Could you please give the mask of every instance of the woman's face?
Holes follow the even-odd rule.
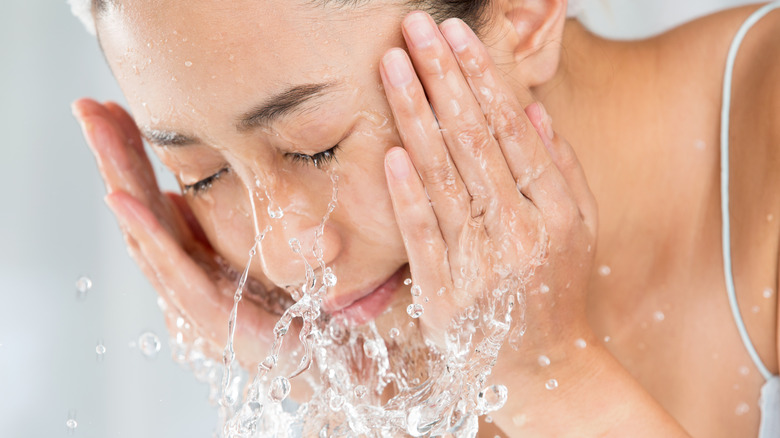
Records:
[[[383,161],[386,150],[400,144],[378,75],[378,60],[388,48],[404,44],[398,27],[405,10],[378,0],[356,7],[325,1],[213,0],[140,0],[122,2],[99,20],[98,28],[102,47],[138,124],[160,158],[182,184],[186,198],[213,246],[234,267],[243,267],[255,235],[249,186],[255,194],[254,207],[260,231],[271,225],[260,250],[261,265],[252,265],[251,276],[280,287],[302,284],[305,273],[302,259],[290,249],[289,239],[298,237],[304,249],[311,247],[333,192],[332,174],[338,177],[338,205],[323,228],[324,262],[333,269],[339,280],[324,303],[324,310],[334,312],[375,291],[382,284],[390,285],[391,293],[350,308],[346,315],[357,323],[372,319],[394,301],[410,300],[401,290],[408,274],[406,254],[386,187]],[[283,218],[273,218],[268,214],[281,207]],[[307,256],[309,262],[318,267],[313,256]],[[390,307],[406,310],[402,303]]]

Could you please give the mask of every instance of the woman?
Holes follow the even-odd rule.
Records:
[[[354,328],[370,322],[383,334],[414,319],[412,331],[439,348],[447,345],[448,323],[509,277],[526,293],[526,330],[517,349],[503,347],[489,379],[508,386],[508,401],[479,432],[485,436],[757,436],[761,417],[757,403],[765,379],[748,354],[733,320],[723,281],[718,157],[722,72],[733,36],[756,6],[715,14],[650,40],[624,43],[601,40],[567,17],[564,0],[289,2],[235,0],[227,4],[205,1],[132,2],[98,1],[92,6],[101,47],[128,100],[133,118],[116,105],[81,100],[74,107],[108,185],[107,203],[116,214],[134,256],[165,300],[219,344],[233,304],[231,285],[258,233],[263,239],[247,274],[259,284],[239,312],[235,352],[246,365],[263,361],[272,340],[269,295],[285,301],[276,291],[305,283],[307,266],[331,268],[338,280],[325,295],[322,311]],[[780,15],[773,12],[749,32],[736,61],[731,110],[731,252],[737,299],[750,339],[769,374],[778,374],[777,305],[780,188],[779,155],[780,63],[776,54]],[[161,195],[142,146],[142,135],[181,182],[182,195]],[[322,251],[291,251],[289,247],[315,248],[319,241]],[[780,416],[780,412],[763,412],[764,422]],[[337,188],[337,208],[328,209]],[[410,294],[409,276],[418,290]]]

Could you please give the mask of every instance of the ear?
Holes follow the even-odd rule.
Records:
[[[552,79],[558,68],[563,30],[566,18],[567,0],[493,0],[492,17],[492,25],[485,36],[485,43],[490,47],[497,62],[511,62],[513,66],[513,76],[528,88],[540,85]]]

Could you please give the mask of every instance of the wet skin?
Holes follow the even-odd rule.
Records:
[[[262,188],[255,207],[261,228],[272,225],[250,275],[268,290],[302,283],[302,264],[287,247],[291,236],[309,245],[331,198],[331,174],[339,175],[339,205],[325,226],[325,260],[339,277],[325,310],[333,311],[353,302],[401,270],[430,292],[446,286],[449,293],[431,305],[443,312],[424,314],[418,327],[425,336],[438,342],[448,316],[472,301],[457,285],[459,264],[489,265],[489,261],[459,249],[459,237],[480,217],[475,242],[494,249],[509,241],[519,241],[526,250],[540,240],[538,223],[543,221],[550,236],[550,254],[534,280],[560,293],[532,295],[528,326],[536,328],[525,338],[523,354],[503,353],[496,370],[497,382],[510,375],[516,384],[509,407],[493,417],[504,432],[551,433],[545,424],[519,424],[510,414],[526,411],[529,419],[549,408],[579,419],[593,394],[616,393],[628,401],[608,405],[607,424],[587,420],[566,426],[596,434],[611,428],[638,436],[630,427],[651,423],[653,436],[674,436],[682,431],[612,354],[629,363],[633,359],[627,349],[614,348],[611,355],[597,342],[592,325],[603,336],[603,320],[585,321],[586,291],[605,281],[589,281],[596,235],[595,206],[582,171],[569,145],[551,130],[551,121],[540,106],[522,88],[533,86],[583,146],[587,174],[610,175],[595,165],[598,155],[590,152],[597,135],[585,129],[543,85],[516,75],[511,89],[481,44],[468,31],[465,46],[458,41],[459,21],[448,21],[438,31],[423,14],[408,16],[398,32],[404,11],[388,15],[387,7],[354,11],[283,7],[270,14],[238,1],[229,11],[169,2],[164,9],[152,11],[141,2],[125,8],[124,15],[109,15],[100,23],[101,43],[131,107],[135,122],[117,106],[81,101],[76,108],[109,186],[108,202],[119,219],[139,263],[174,309],[185,314],[219,346],[232,299],[232,281],[211,262],[217,253],[235,269],[241,269],[255,234],[247,187]],[[277,319],[251,299],[242,307],[237,344],[239,359],[251,365],[264,357],[270,325]],[[291,84],[326,84],[302,108],[268,125],[251,127],[239,121]],[[141,127],[163,161],[186,186],[219,173],[206,191],[185,190],[184,196],[164,197],[156,188],[135,124]],[[388,328],[408,319],[404,311],[411,298],[404,286],[398,286],[388,311],[378,316],[379,327]],[[563,401],[542,388],[552,372],[564,387],[574,388]],[[337,143],[336,160],[317,168],[304,158],[327,150]],[[505,263],[521,272],[531,262],[527,252],[512,248],[518,257]],[[267,191],[286,214],[279,220],[269,219]],[[539,372],[536,358],[542,352],[561,365]],[[491,56],[504,62],[506,39],[491,44]],[[415,43],[414,36],[427,28],[433,42]],[[573,346],[575,338],[584,338],[591,347],[580,353]],[[603,183],[597,178],[597,198],[608,203],[622,196],[601,197]],[[362,33],[384,36],[370,43],[354,36]],[[433,105],[443,132],[439,132],[428,103]],[[411,74],[409,57],[395,46],[407,49],[417,75]],[[278,37],[294,28],[297,38]],[[610,224],[616,209],[607,208]],[[489,135],[488,122],[498,135]]]

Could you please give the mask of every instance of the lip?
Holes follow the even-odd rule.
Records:
[[[402,284],[402,274],[404,273],[406,264],[401,267],[381,284],[372,289],[367,293],[364,291],[359,292],[337,297],[329,297],[324,304],[326,311],[335,317],[343,319],[349,323],[355,325],[359,325],[364,324],[374,319],[384,312],[392,301],[395,294]]]

